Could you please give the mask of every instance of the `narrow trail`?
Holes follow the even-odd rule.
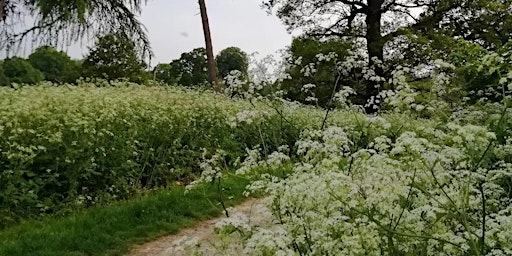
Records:
[[[176,234],[163,237],[148,243],[136,246],[125,256],[186,256],[191,254],[182,248],[193,243],[196,249],[204,255],[221,255],[227,252],[225,247],[229,245],[229,255],[244,255],[242,245],[232,240],[228,241],[224,240],[215,234],[214,229],[216,223],[226,218],[224,215],[210,220],[199,222],[195,226],[181,230]],[[271,216],[264,204],[263,199],[257,199],[251,198],[232,208],[230,212],[230,216],[234,216],[241,215],[247,217],[250,221],[250,226],[258,226],[263,225],[271,219]]]

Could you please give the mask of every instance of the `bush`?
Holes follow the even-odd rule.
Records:
[[[478,45],[469,43],[464,41],[459,41],[450,57],[452,62],[458,67],[456,71],[458,79],[459,86],[466,91],[473,102],[491,100],[489,101],[500,102],[503,98],[503,85],[506,85],[508,81],[512,80],[512,74],[510,71],[512,68],[512,41],[503,46],[495,51],[489,51]]]
[[[43,74],[32,66],[27,60],[18,57],[9,58],[4,60],[2,64],[3,68],[3,72],[7,79],[7,84],[13,83],[24,84],[34,84],[39,82],[43,80]],[[3,84],[6,84],[6,81],[4,80]]]
[[[30,55],[28,59],[32,66],[42,72],[46,81],[58,83],[71,83],[76,82],[80,74],[78,66],[65,52],[59,51],[49,46],[43,46],[38,48]]]

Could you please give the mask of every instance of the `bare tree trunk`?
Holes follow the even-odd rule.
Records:
[[[218,90],[217,75],[216,67],[213,52],[213,48],[212,44],[210,31],[209,24],[206,7],[205,0],[199,0],[199,3],[201,15],[204,34],[206,46],[207,58],[208,62],[209,80],[210,84],[213,86],[214,90]]]
[[[383,0],[368,0],[368,11],[365,22],[367,27],[366,35],[367,43],[367,48],[369,60],[369,67],[374,66],[375,71],[376,75],[381,77],[385,74],[381,66],[375,66],[374,58],[378,60],[383,61],[383,50],[385,43],[385,41],[381,33],[381,24],[382,14],[381,9],[384,2]],[[366,98],[368,99],[373,96],[377,95],[379,90],[377,88],[380,84],[376,82],[369,81],[366,88]],[[366,110],[371,112],[374,110],[368,109]]]

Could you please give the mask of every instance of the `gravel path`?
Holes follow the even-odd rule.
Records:
[[[232,235],[223,237],[215,234],[214,229],[216,223],[227,218],[223,217],[219,217],[207,221],[199,222],[196,226],[182,230],[177,234],[163,237],[151,242],[134,247],[126,256],[184,256],[193,255],[193,252],[199,252],[201,255],[245,255],[243,251],[243,247],[240,241],[237,241],[237,236]],[[251,227],[263,226],[271,222],[272,217],[268,210],[264,205],[264,200],[251,198],[234,207],[229,211],[231,216],[247,218]],[[189,251],[191,246],[193,251]]]

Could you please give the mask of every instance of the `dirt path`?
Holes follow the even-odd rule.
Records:
[[[226,218],[224,217],[219,217],[211,220],[201,222],[193,227],[181,230],[178,234],[166,236],[145,244],[139,245],[132,249],[126,256],[183,256],[190,255],[190,251],[184,250],[185,247],[192,245],[198,251],[206,255],[221,255],[225,253],[229,251],[229,255],[244,255],[242,246],[235,241],[226,241],[215,234],[214,229],[216,223]],[[263,199],[254,199],[250,198],[230,210],[230,216],[242,216],[248,218],[251,226],[259,226],[266,222],[272,217],[264,205]],[[227,250],[225,246],[231,247]],[[221,251],[225,252],[220,254]]]

